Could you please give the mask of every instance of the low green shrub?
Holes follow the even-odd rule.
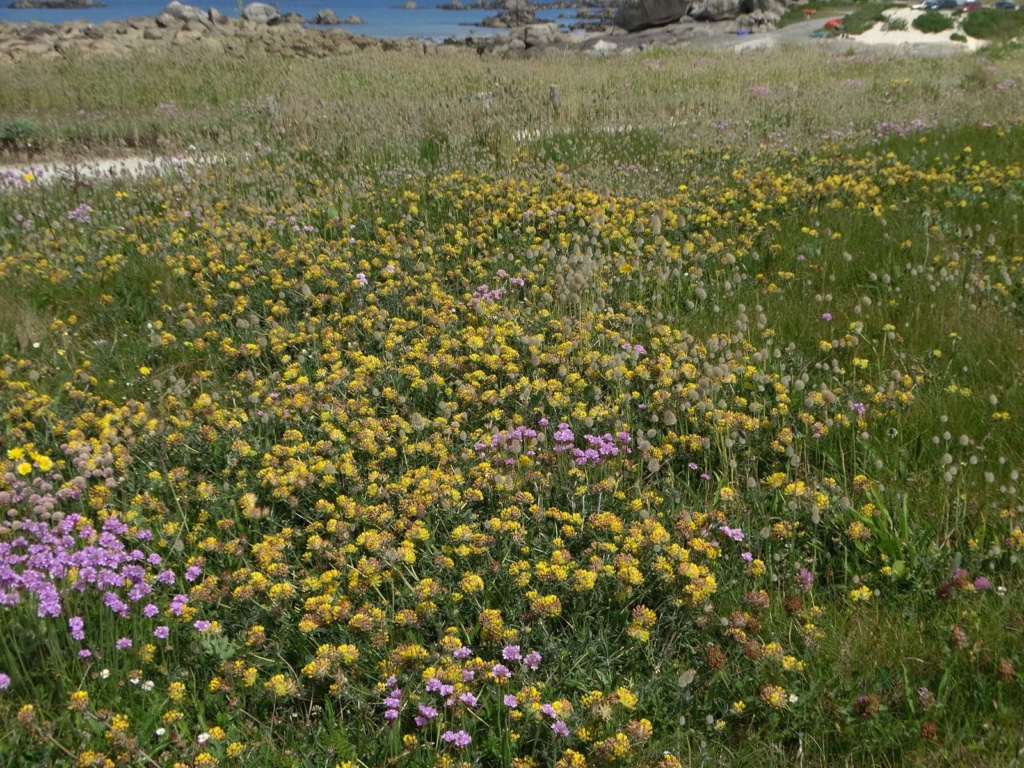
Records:
[[[946,31],[954,27],[954,21],[948,16],[938,11],[928,11],[913,19],[912,26],[916,29],[925,33],[938,33]]]
[[[7,148],[18,148],[29,143],[39,135],[39,126],[35,121],[29,118],[17,118],[0,123],[0,146]]]
[[[858,35],[870,29],[878,23],[883,23],[888,20],[883,11],[890,6],[880,3],[862,3],[855,10],[843,17],[843,30],[849,35]]]
[[[1024,37],[1024,14],[1005,11],[992,8],[981,8],[969,13],[963,23],[963,30],[967,35],[980,39],[997,42],[1005,42],[1018,38]]]

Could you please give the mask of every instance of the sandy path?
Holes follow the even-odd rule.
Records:
[[[197,163],[210,162],[211,159],[191,156],[157,157],[146,158],[137,156],[112,159],[94,159],[77,162],[47,161],[36,163],[11,164],[0,166],[0,190],[27,183],[46,183],[62,179],[69,180],[110,180],[158,175],[192,166]]]

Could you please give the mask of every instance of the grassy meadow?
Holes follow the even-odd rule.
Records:
[[[73,59],[0,68],[0,134],[7,164],[162,152],[208,159],[162,176],[133,181],[13,172],[0,177],[0,758],[2,766],[320,767],[1020,766],[1024,740],[1024,490],[1024,227],[1020,219],[1024,189],[1024,53],[1010,45],[955,59],[895,58],[833,45],[753,54],[651,51],[626,58],[495,61],[464,51],[365,55],[317,61],[214,58]]]

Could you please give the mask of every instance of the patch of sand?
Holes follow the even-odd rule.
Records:
[[[92,180],[113,180],[121,178],[135,178],[158,175],[183,169],[210,160],[204,158],[180,156],[151,158],[133,157],[86,160],[80,162],[48,161],[18,165],[0,166],[0,189],[23,183],[48,183],[59,179],[87,181]]]
[[[859,42],[871,45],[882,45],[920,47],[943,47],[951,50],[974,51],[984,46],[984,41],[968,37],[966,42],[959,42],[951,40],[950,36],[955,33],[964,34],[958,23],[953,29],[938,33],[925,33],[912,28],[912,22],[922,11],[905,8],[893,8],[882,12],[890,21],[901,20],[906,23],[906,29],[898,30],[887,30],[884,23],[878,23],[872,28],[852,38]]]

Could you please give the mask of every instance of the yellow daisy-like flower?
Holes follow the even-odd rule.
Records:
[[[19,475],[25,476],[31,473],[33,468],[31,464],[27,461],[23,461],[17,465],[16,469]]]

